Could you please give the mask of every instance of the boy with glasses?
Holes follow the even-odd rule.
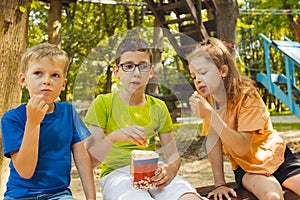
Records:
[[[138,38],[126,38],[119,46],[116,53],[116,64],[113,68],[114,75],[119,78],[122,84],[122,88],[117,92],[108,94],[100,95],[94,100],[89,109],[85,118],[85,122],[89,125],[93,138],[88,145],[90,153],[96,166],[101,163],[101,190],[105,200],[148,200],[152,199],[171,200],[183,199],[196,200],[202,199],[192,186],[176,174],[181,164],[180,158],[172,132],[172,122],[167,108],[164,102],[156,98],[145,94],[145,89],[149,80],[153,75],[152,55],[149,46],[145,41]],[[167,161],[158,167],[154,175],[151,179],[156,187],[148,190],[136,189],[133,184],[130,175],[131,150],[147,150],[156,151],[155,137],[158,133]]]

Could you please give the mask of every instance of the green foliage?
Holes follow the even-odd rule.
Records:
[[[258,37],[258,33],[262,33],[271,39],[275,39],[279,40],[284,36],[288,37],[293,40],[295,39],[295,34],[293,30],[292,26],[286,14],[279,14],[276,10],[280,11],[286,9],[289,7],[292,9],[299,9],[300,7],[297,0],[293,0],[287,1],[284,6],[283,1],[277,0],[260,1],[256,0],[247,0],[240,4],[240,10],[250,10],[255,9],[259,10],[256,12],[244,14],[241,12],[237,25],[239,54],[243,62],[247,67],[251,67],[253,63],[259,60],[263,61],[262,55],[262,45],[261,41]],[[262,61],[259,67],[255,63],[253,67],[254,72],[258,67],[262,68],[264,63]],[[264,12],[265,9],[272,9],[274,12]],[[275,58],[272,60],[277,60],[280,58]],[[298,17],[297,15],[292,17]]]
[[[239,58],[238,59],[238,66],[244,74],[255,79],[257,73],[265,73],[264,51],[263,46],[262,39],[258,37],[258,33],[262,33],[272,40],[281,40],[285,36],[295,41],[295,33],[291,23],[290,18],[296,19],[299,18],[299,14],[294,14],[289,16],[285,13],[283,11],[288,9],[299,10],[300,8],[298,1],[294,0],[281,1],[281,0],[267,0],[262,1],[256,0],[247,0],[245,1],[240,1],[240,16],[237,23],[237,37]],[[271,54],[270,60],[272,73],[280,74],[285,72],[284,60],[283,56],[273,49],[275,48],[270,48]],[[280,103],[276,103],[274,97],[268,93],[268,91],[261,87],[260,91],[266,103],[270,109],[272,104],[281,105]],[[299,67],[296,67],[295,71],[296,75],[299,74]],[[245,10],[251,11],[253,12],[241,12]]]
[[[68,54],[71,59],[71,64],[67,76],[68,82],[66,91],[62,93],[62,100],[72,101],[74,100],[87,101],[94,97],[98,94],[110,91],[110,84],[115,88],[119,87],[118,81],[111,74],[111,67],[114,63],[114,56],[113,52],[121,39],[123,32],[132,29],[131,33],[134,34],[136,28],[145,27],[149,31],[139,31],[141,37],[149,39],[149,43],[153,42],[152,32],[154,24],[154,16],[145,14],[147,10],[142,6],[107,5],[103,4],[78,2],[80,3],[71,3],[67,6],[63,6],[62,13],[61,46]],[[179,79],[191,80],[187,71],[183,69],[183,66],[169,42],[164,37],[162,56],[163,67],[157,69],[159,77],[160,88],[160,92],[166,94],[170,94],[170,85],[177,83]],[[28,45],[29,47],[39,43],[48,41],[48,20],[49,4],[36,0],[32,0],[29,22],[29,30]],[[24,93],[23,101],[27,101],[28,95]],[[111,79],[112,83],[107,82]]]
[[[67,90],[62,95],[64,100],[73,101],[80,97],[80,100],[85,101],[95,97],[98,94],[108,92],[110,88],[114,89],[120,86],[118,82],[111,74],[111,67],[114,63],[114,51],[124,32],[131,29],[133,34],[136,28],[148,28],[154,26],[154,15],[148,15],[145,7],[141,6],[107,5],[102,4],[77,2],[79,3],[72,3],[62,8],[62,30],[61,34],[62,42],[62,49],[66,50],[71,59],[71,63],[67,77],[68,81]],[[286,36],[293,40],[295,36],[293,29],[287,15],[283,15],[266,13],[254,14],[241,12],[237,23],[238,65],[242,72],[246,75],[251,77],[255,77],[257,73],[264,72],[264,61],[262,43],[261,39],[258,37],[258,33],[262,33],[273,39],[279,39],[283,36]],[[184,68],[179,58],[170,43],[164,37],[161,59],[164,66],[156,69],[160,85],[160,92],[166,94],[171,94],[170,85],[183,81],[191,82],[188,72]],[[37,0],[33,0],[31,4],[31,9],[29,21],[28,38],[28,47],[36,44],[47,41],[48,21],[49,4]],[[283,9],[288,6],[291,9],[300,9],[299,1],[293,0],[288,0],[284,1],[276,0],[261,1],[255,0],[247,0],[243,1],[239,1],[240,10],[245,9],[250,10],[254,8],[261,9]],[[271,60],[274,72],[280,72],[284,71],[283,60],[282,56],[278,54],[272,54]],[[267,103],[273,103],[273,98],[263,89],[261,89],[261,94],[266,97]],[[139,32],[143,38],[149,38],[150,44],[153,39],[149,31]],[[178,27],[172,27],[172,31],[177,32]],[[142,0],[134,1],[130,0],[127,2],[145,2]],[[293,15],[294,20],[300,17],[297,15]],[[24,94],[24,102],[29,94]],[[298,71],[294,72],[299,75]],[[205,18],[205,14],[201,17]],[[112,80],[111,84],[108,80]]]
[[[89,70],[93,70],[95,66],[99,66],[99,59],[93,60],[90,56],[92,50],[101,44],[101,41],[106,41],[112,36],[128,29],[128,27],[132,28],[136,26],[141,26],[144,20],[144,18],[147,19],[146,26],[152,25],[154,18],[144,15],[145,11],[145,7],[107,5],[103,4],[78,2],[80,3],[71,3],[67,6],[64,6],[62,12],[61,46],[68,54],[71,59],[71,64],[67,75],[68,83],[66,92],[62,95],[66,96],[63,100],[71,101],[73,98],[74,83],[80,70],[85,67],[92,68]],[[33,0],[31,4],[31,9],[29,21],[28,36],[28,47],[47,41],[48,21],[49,4],[37,0]],[[106,63],[104,68],[99,69],[103,73],[98,75],[98,77],[94,77],[98,82],[98,88],[93,91],[89,88],[83,89],[87,91],[77,95],[90,96],[94,92],[94,95],[104,92],[103,89],[107,81],[106,78],[112,58],[102,61]],[[85,77],[84,81],[92,81],[87,77]],[[24,101],[26,101],[26,96],[24,93]]]
[[[48,17],[47,13],[48,11],[46,5],[40,1],[36,0],[33,0],[31,4],[31,11],[29,15],[28,34],[28,47],[30,47],[40,43],[47,42],[48,38],[47,32],[48,28]]]
[[[26,88],[22,88],[22,93],[21,102],[23,103],[27,103],[30,97],[29,98],[29,93],[27,89]]]
[[[21,13],[25,13],[27,10],[25,7],[21,6],[19,6],[19,10]]]

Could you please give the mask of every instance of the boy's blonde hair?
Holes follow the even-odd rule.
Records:
[[[117,66],[120,62],[120,59],[121,55],[129,51],[138,51],[145,52],[149,54],[150,61],[152,64],[152,50],[146,41],[137,37],[127,37],[129,38],[125,38],[119,45],[116,51],[116,62]]]
[[[39,60],[43,58],[47,58],[52,61],[57,61],[61,62],[64,66],[64,76],[66,76],[70,61],[68,56],[66,52],[62,50],[57,46],[49,43],[43,43],[34,46],[30,48],[22,55],[21,62],[21,72],[25,74],[27,72],[28,68],[28,63],[31,61],[35,60]]]
[[[228,65],[228,73],[224,80],[224,85],[226,92],[228,102],[234,104],[240,99],[241,95],[246,93],[250,95],[256,95],[256,88],[254,85],[254,81],[247,77],[241,75],[234,59],[234,57],[231,53],[230,49],[226,46],[224,42],[214,37],[210,37],[197,45],[196,49],[189,55],[188,60],[189,62],[193,59],[197,57],[208,57],[214,62],[219,70],[224,65]]]

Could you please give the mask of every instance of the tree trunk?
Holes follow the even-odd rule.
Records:
[[[27,35],[28,19],[30,0],[0,0],[0,50],[1,54],[0,59],[0,118],[2,118],[3,114],[8,110],[13,108],[20,104],[21,100],[21,91],[20,89],[18,75],[20,71],[20,62],[22,53],[26,50],[27,40]],[[8,164],[8,160],[3,155],[3,147],[0,141],[0,198],[2,199],[4,193],[8,175],[9,175]],[[0,137],[2,142],[2,135],[0,132]]]
[[[62,1],[60,0],[51,0],[50,3],[50,7],[48,23],[48,42],[52,44],[54,44],[60,47],[61,45],[61,33],[62,23],[61,15],[62,5]]]
[[[236,0],[215,0],[217,16],[217,26],[218,38],[225,41],[230,45],[235,45],[236,39],[236,26],[238,15],[238,5]]]
[[[153,44],[150,44],[154,47],[156,47],[156,49],[153,49],[153,57],[152,62],[154,65],[154,72],[153,76],[149,81],[146,88],[146,93],[151,93],[158,94],[159,92],[159,78],[161,71],[161,69],[163,66],[161,58],[162,45],[163,37],[163,33],[162,28],[154,28],[153,32],[154,32],[153,40]],[[155,27],[159,27],[159,24],[156,18],[155,23]]]
[[[296,18],[298,19],[293,19],[293,21],[291,21],[292,26],[294,30],[295,36],[297,42],[300,42],[300,18]]]
[[[50,0],[50,9],[48,15],[48,42],[52,44],[54,44],[61,48],[61,38],[62,20],[62,16],[61,18],[62,12],[62,1],[60,0]],[[67,92],[65,89],[60,95],[61,101],[66,101],[66,96]],[[68,81],[66,87],[67,89],[68,87]]]
[[[293,14],[289,13],[291,14],[287,14],[287,17],[290,22],[292,27],[293,27],[295,35],[296,41],[300,42],[300,19],[297,15],[293,16]],[[292,10],[292,7],[287,0],[284,0],[283,3],[284,9],[288,10]]]

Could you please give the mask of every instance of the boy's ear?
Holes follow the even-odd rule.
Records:
[[[114,74],[118,79],[119,77],[118,73],[119,71],[119,67],[115,65],[112,67],[112,69]]]
[[[63,83],[61,91],[65,91],[66,86],[67,82],[67,79],[65,79]]]
[[[154,74],[154,70],[155,66],[154,64],[151,68],[151,70],[149,74],[150,80],[153,76]]]
[[[24,74],[22,73],[20,73],[19,76],[20,84],[22,87],[22,88],[27,86],[26,78]]]

